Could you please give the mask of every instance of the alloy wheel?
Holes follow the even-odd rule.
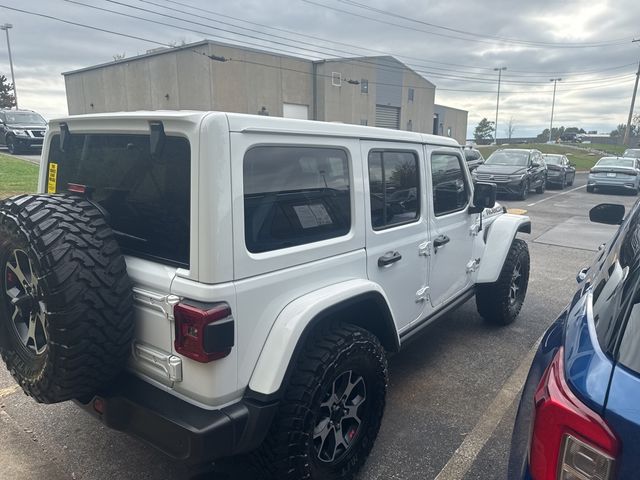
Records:
[[[331,387],[320,406],[320,412],[316,420],[313,435],[313,444],[318,459],[323,462],[328,463],[336,462],[342,459],[356,440],[363,423],[362,408],[366,408],[366,386],[364,378],[350,370],[339,375],[333,382]]]
[[[509,304],[514,305],[520,298],[520,294],[522,286],[523,277],[521,272],[522,268],[521,262],[519,260],[516,264],[512,273],[511,282],[509,292]]]
[[[23,346],[32,354],[40,355],[47,349],[48,337],[46,326],[46,307],[42,300],[38,277],[33,268],[31,261],[25,251],[16,248],[6,262],[4,275],[5,285],[5,294],[9,301],[8,307],[10,323]]]

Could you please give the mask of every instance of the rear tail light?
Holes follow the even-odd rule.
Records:
[[[229,355],[234,344],[234,322],[230,307],[225,303],[209,305],[194,304],[180,303],[174,307],[175,326],[176,330],[175,349],[179,354],[197,361],[204,363],[223,358]]]
[[[582,402],[571,392],[565,380],[563,360],[564,350],[560,348],[544,375],[535,393],[535,416],[529,461],[531,476],[536,480],[609,480],[613,478],[614,461],[619,450],[619,444],[616,437],[601,417]]]

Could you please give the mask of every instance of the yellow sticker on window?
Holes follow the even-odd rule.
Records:
[[[58,165],[55,163],[49,163],[48,173],[47,192],[49,194],[55,194],[57,187],[57,175]]]

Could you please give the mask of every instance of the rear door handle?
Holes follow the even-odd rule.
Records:
[[[399,252],[395,251],[396,252],[389,252],[382,256],[378,258],[378,266],[381,267],[386,267],[400,260],[401,260],[402,256]]]
[[[437,237],[433,240],[434,249],[437,253],[438,248],[443,246],[450,242],[450,238],[445,235],[441,235]]]

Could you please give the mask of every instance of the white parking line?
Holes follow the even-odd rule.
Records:
[[[529,207],[534,206],[545,201],[567,194],[580,189],[586,187],[586,185],[581,185],[583,186],[576,187],[570,190],[565,191],[542,199],[536,202],[526,205]]]
[[[517,368],[505,383],[494,399],[475,426],[436,477],[435,480],[461,480],[473,464],[474,460],[488,441],[518,395],[525,381],[538,346],[544,333],[535,343]]]

